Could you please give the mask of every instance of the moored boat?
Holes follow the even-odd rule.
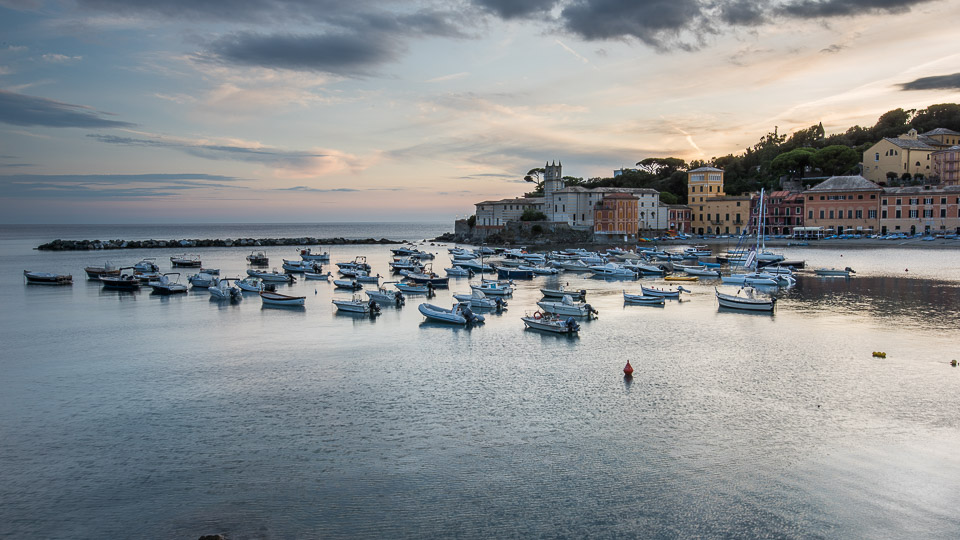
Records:
[[[828,268],[819,268],[814,270],[815,275],[825,277],[850,277],[851,273],[855,273],[855,271],[849,267],[842,269]]]
[[[381,305],[395,305],[398,307],[405,304],[405,298],[401,291],[397,290],[396,291],[387,289],[382,286],[375,290],[366,290],[365,292],[369,299],[375,301]]]
[[[177,267],[201,267],[202,263],[200,257],[197,255],[192,255],[185,254],[178,256],[171,256],[170,259],[172,266]]]
[[[101,266],[90,266],[83,268],[89,280],[99,280],[101,275],[119,275],[120,269],[115,267],[109,263],[105,263]]]
[[[300,249],[299,254],[303,260],[319,261],[324,262],[329,262],[330,258],[329,252],[313,252],[311,248]]]
[[[651,287],[641,286],[641,288],[643,295],[652,296],[661,296],[665,298],[679,298],[681,292],[685,292],[689,293],[689,291],[680,286],[676,289],[662,289]]]
[[[587,292],[584,288],[578,291],[567,290],[564,285],[560,285],[557,289],[541,288],[540,291],[543,296],[547,298],[563,298],[563,296],[570,296],[573,300],[584,301],[586,296]]]
[[[241,289],[235,285],[230,285],[230,279],[226,278],[222,279],[218,278],[208,289],[212,298],[219,299],[238,299],[242,298],[242,294]]]
[[[544,311],[558,315],[590,318],[598,313],[591,305],[584,302],[574,302],[570,295],[564,295],[560,301],[541,301],[536,304]]]
[[[336,306],[338,311],[375,315],[379,315],[381,311],[380,307],[376,301],[372,299],[365,301],[358,295],[354,295],[353,300],[339,300],[335,299],[331,302]]]
[[[150,281],[146,284],[151,288],[154,293],[162,295],[168,295],[182,293],[186,293],[188,289],[187,285],[178,282],[181,274],[178,272],[163,273],[155,280]],[[171,279],[171,276],[176,276],[176,279]]]
[[[261,266],[267,266],[269,263],[269,259],[264,251],[254,251],[247,255],[246,259],[250,265]]]
[[[332,281],[337,289],[357,290],[364,288],[357,280],[353,279],[338,279]]]
[[[720,307],[750,311],[762,311],[773,312],[776,302],[776,297],[762,298],[758,298],[752,297],[752,289],[747,289],[749,296],[745,297],[739,296],[739,290],[737,295],[721,293],[715,287],[715,293]]]
[[[235,282],[236,286],[242,290],[240,291],[253,292],[259,292],[265,289],[262,280],[256,277],[250,276],[239,281]]]
[[[471,309],[466,305],[462,303],[456,303],[449,309],[443,308],[427,303],[423,303],[418,306],[420,313],[430,320],[452,324],[465,325],[484,322],[484,316],[473,313]]]
[[[563,318],[549,313],[544,314],[538,311],[529,316],[520,317],[526,328],[562,334],[575,334],[579,332],[580,326],[578,322],[572,317]]]
[[[259,278],[263,281],[268,282],[293,282],[295,279],[293,275],[286,273],[279,272],[275,269],[271,272],[249,269],[245,272],[250,276]]]
[[[101,275],[100,280],[105,289],[123,290],[127,291],[138,290],[142,284],[133,272],[133,267],[125,267],[120,269],[119,275]],[[131,269],[131,273],[124,273],[123,270]]]
[[[287,307],[297,307],[304,306],[305,302],[305,296],[295,296],[287,295],[271,291],[261,291],[259,294],[262,300],[263,305]]]
[[[66,275],[43,272],[35,272],[28,270],[24,270],[23,273],[28,284],[61,285],[72,285],[72,275]]]
[[[649,305],[665,305],[665,297],[663,296],[648,295],[642,294],[640,295],[627,293],[623,290],[623,295],[625,303]]]

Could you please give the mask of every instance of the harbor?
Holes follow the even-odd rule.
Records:
[[[623,294],[678,287],[663,276],[610,279],[574,272],[515,279],[504,310],[485,310],[483,324],[464,326],[428,321],[416,307],[424,302],[447,308],[482,277],[454,276],[432,296],[408,295],[404,306],[383,305],[379,316],[339,311],[333,300],[350,301],[354,294],[329,282],[304,279],[276,286],[279,293],[305,298],[304,307],[268,307],[251,292],[238,301],[214,299],[205,289],[172,296],[110,289],[83,276],[83,269],[113,258],[119,267],[152,256],[165,273],[182,248],[110,252],[40,252],[26,239],[8,242],[0,266],[7,355],[0,394],[5,508],[0,510],[3,534],[36,537],[128,535],[131,529],[150,537],[195,537],[215,532],[238,538],[298,536],[482,537],[554,534],[611,537],[640,526],[654,536],[883,536],[943,537],[960,528],[948,494],[960,490],[960,463],[953,450],[959,441],[955,321],[960,314],[959,252],[936,249],[784,247],[775,251],[806,262],[794,286],[782,291],[773,314],[720,309],[711,281],[681,283],[690,292],[655,306],[627,303]],[[582,292],[597,316],[577,318],[577,335],[526,328],[522,319],[545,300],[542,290]],[[362,256],[374,274],[389,275],[393,245],[333,245],[322,272]],[[226,277],[246,275],[248,248],[203,249],[202,264]],[[74,274],[73,286],[24,285],[23,268]],[[436,271],[451,265],[449,249],[481,246],[430,245],[425,229],[415,247],[432,254]],[[298,247],[265,247],[271,265],[297,256]],[[853,277],[817,277],[815,267],[856,268]],[[758,507],[777,516],[752,520]],[[893,471],[897,477],[879,485],[875,479]],[[622,372],[628,359],[634,371],[630,380]]]

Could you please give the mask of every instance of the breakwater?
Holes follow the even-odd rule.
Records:
[[[300,246],[327,245],[362,244],[396,244],[407,243],[403,240],[376,239],[372,238],[364,239],[298,237],[296,238],[255,238],[221,239],[125,240],[116,239],[112,240],[66,240],[58,239],[38,246],[36,250],[53,251],[111,250],[122,249],[182,248],[235,247]]]

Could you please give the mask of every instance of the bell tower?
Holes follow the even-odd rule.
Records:
[[[545,164],[544,171],[544,193],[553,192],[564,188],[564,182],[562,179],[562,163],[555,163],[553,164]]]

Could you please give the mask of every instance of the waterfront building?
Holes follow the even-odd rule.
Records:
[[[922,134],[913,129],[897,137],[887,137],[876,143],[863,153],[863,177],[875,183],[887,182],[890,177],[900,178],[905,174],[915,177],[920,174],[925,178],[933,174],[932,153],[960,143],[960,133],[944,128],[938,128]]]
[[[880,230],[881,234],[900,233],[916,234],[921,233],[960,233],[960,186],[938,186],[925,185],[917,186],[885,188],[881,196],[880,209]]]
[[[765,227],[763,231],[765,235],[789,235],[793,233],[794,227],[804,227],[804,196],[798,192],[781,190],[772,192],[766,196],[764,216]],[[759,224],[759,195],[751,198],[751,224]]]
[[[544,199],[540,197],[531,197],[529,198],[515,198],[492,201],[485,201],[475,204],[476,227],[483,231],[491,232],[502,229],[508,221],[518,220],[528,208],[543,212]]]
[[[545,164],[544,183],[544,212],[550,222],[565,223],[574,228],[594,230],[594,222],[596,205],[612,194],[630,194],[637,198],[638,216],[638,228],[643,229],[656,229],[659,217],[659,192],[653,189],[643,188],[630,188],[602,187],[589,189],[581,186],[566,186],[562,176],[562,163]]]
[[[960,145],[954,145],[954,146],[931,153],[931,159],[934,176],[938,178],[941,185],[960,185]]]
[[[717,168],[704,166],[688,171],[687,186],[688,184],[688,204],[692,204],[696,202],[705,202],[708,198],[716,196],[724,196],[723,185],[723,170]]]
[[[862,176],[834,176],[803,192],[804,208],[806,212],[805,227],[821,228],[828,234],[837,234],[854,233],[871,234],[879,230],[880,222],[879,216],[881,187]]]
[[[692,211],[689,205],[667,205],[668,221],[667,230],[673,233],[683,234],[692,233],[691,224],[691,217]]]
[[[690,232],[694,234],[740,234],[746,232],[750,208],[750,196],[729,196],[725,194],[724,188],[723,169],[711,167],[699,167],[688,172],[687,184],[688,190],[688,205],[691,209]]]
[[[627,193],[609,193],[601,201],[596,204],[594,212],[594,234],[602,236],[623,236],[625,241],[630,240],[636,240],[639,227],[638,198],[634,195]]]

